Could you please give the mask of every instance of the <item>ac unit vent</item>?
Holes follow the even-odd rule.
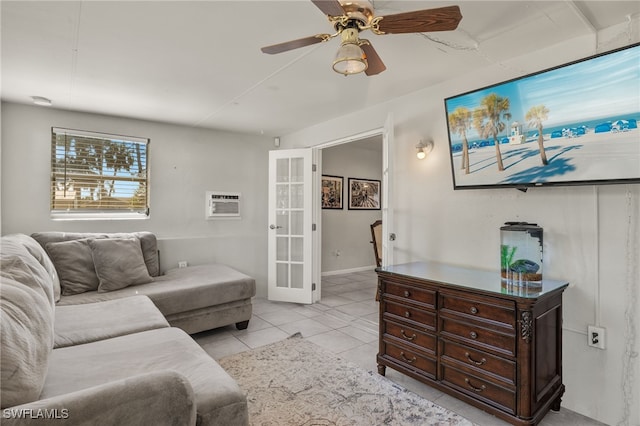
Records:
[[[241,194],[239,193],[224,192],[218,191],[208,191],[206,194],[206,219],[229,217],[240,217],[240,202]]]

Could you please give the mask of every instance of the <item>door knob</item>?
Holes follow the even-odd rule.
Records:
[[[268,227],[271,229],[280,229],[283,227],[281,226],[277,226],[273,224],[272,224]]]

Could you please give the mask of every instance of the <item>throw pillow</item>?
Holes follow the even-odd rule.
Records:
[[[47,243],[45,247],[50,256],[57,271],[60,279],[63,295],[72,295],[97,290],[99,282],[95,270],[92,254],[87,239]]]
[[[138,238],[127,238],[123,239],[113,238],[107,239],[95,239],[89,240],[89,244],[92,254],[96,272],[99,279],[98,292],[106,292],[123,288],[132,285],[144,284],[152,281],[152,277],[149,274],[146,266],[141,248],[140,242]]]

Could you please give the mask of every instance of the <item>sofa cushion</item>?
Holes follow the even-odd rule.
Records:
[[[99,281],[96,273],[90,246],[87,239],[47,243],[45,247],[55,266],[61,283],[62,291],[62,295],[70,295],[82,293],[98,289]]]
[[[150,276],[154,277],[160,275],[160,269],[156,236],[152,233],[147,231],[127,233],[79,233],[57,232],[38,232],[31,235],[34,239],[44,247],[51,242],[58,242],[85,239],[108,238],[126,238],[135,237],[140,240],[141,247],[147,268]]]
[[[3,252],[0,261],[0,392],[2,396],[1,408],[12,406],[32,401],[38,398],[44,385],[49,359],[53,344],[53,294],[50,284],[48,290],[43,286],[44,267],[38,274],[38,269],[29,264],[29,258],[9,255]]]
[[[132,285],[144,284],[153,281],[152,277],[149,275],[140,246],[140,242],[136,237],[126,238],[90,239],[89,243],[97,276],[99,280],[98,292],[104,292],[116,290]]]
[[[158,328],[169,327],[169,323],[148,297],[140,295],[115,300],[78,305],[60,306],[55,307],[55,337],[54,348],[77,345]]]
[[[2,237],[2,246],[1,250],[3,254],[8,255],[13,254],[23,256],[28,253],[43,267],[51,281],[55,303],[60,300],[61,291],[60,282],[54,265],[43,247],[38,242],[28,235],[22,234],[10,234]]]
[[[91,292],[62,297],[58,305],[66,305],[88,303],[125,297],[140,294],[147,295],[165,316],[223,304],[253,297],[256,291],[255,280],[248,276],[226,265],[210,264],[168,270],[165,275],[158,277],[151,283],[124,288],[116,292],[101,293]]]
[[[246,397],[237,384],[188,334],[176,328],[163,328],[81,345],[55,349],[51,356],[49,373],[41,397],[45,398],[85,389],[138,374],[167,370],[173,370],[185,376],[190,382],[195,394],[198,425],[229,425],[248,424],[248,417]]]
[[[192,386],[184,376],[170,370],[143,374],[131,375],[124,379],[116,380],[91,388],[11,407],[11,411],[3,413],[2,426],[135,426],[139,425],[160,426],[196,426],[196,406]],[[22,413],[27,415],[16,415],[14,413]]]
[[[47,262],[40,257],[43,256],[48,259],[46,253],[41,252],[34,255],[31,253],[36,251],[33,246],[34,240],[27,236],[22,234],[13,234],[0,238],[0,257],[6,261],[5,267],[0,269],[0,272],[7,278],[14,278],[20,283],[22,278],[26,278],[30,280],[34,278],[38,286],[46,295],[47,299],[53,308],[55,296],[55,280],[52,278],[57,277],[55,270],[51,262]],[[19,258],[22,262],[17,262],[14,258]]]

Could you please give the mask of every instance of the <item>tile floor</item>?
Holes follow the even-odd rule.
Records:
[[[377,278],[374,270],[347,274],[322,277],[322,301],[312,305],[303,305],[270,301],[263,299],[253,299],[253,316],[246,330],[239,331],[232,325],[194,335],[195,340],[215,359],[261,346],[281,340],[299,331],[305,338],[334,353],[371,371],[377,371],[376,356],[378,349],[378,304],[375,300]],[[386,377],[404,387],[459,414],[481,426],[499,426],[508,424],[493,416],[391,369],[387,368]],[[544,426],[566,425],[585,426],[603,424],[563,408],[558,412],[549,412],[540,424]]]

